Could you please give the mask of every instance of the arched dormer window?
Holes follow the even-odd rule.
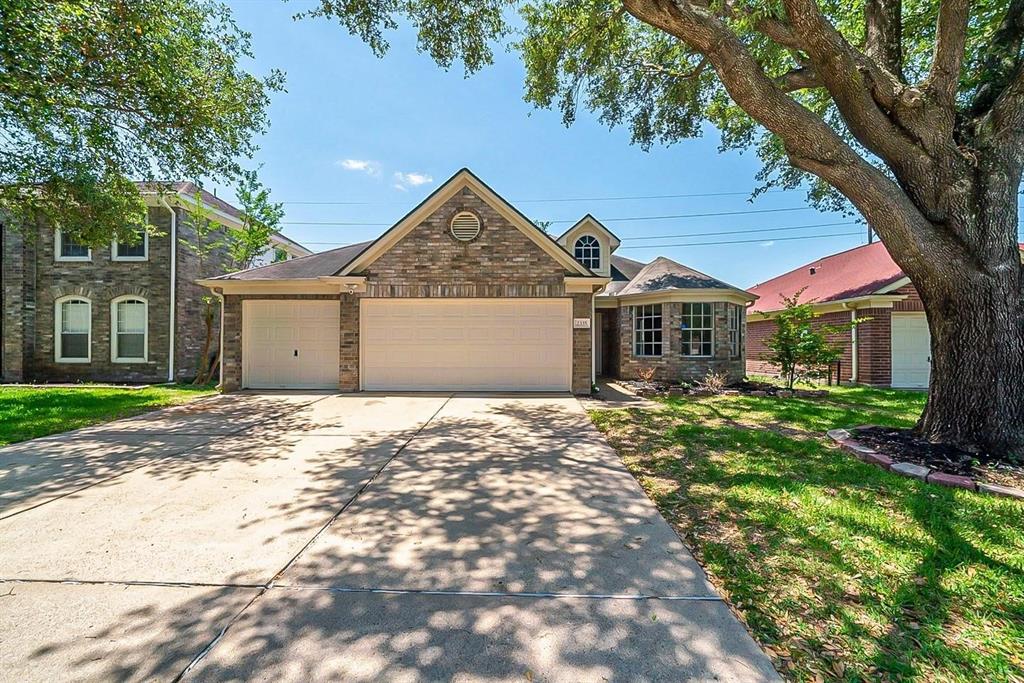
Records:
[[[582,265],[592,270],[600,268],[601,264],[600,244],[594,236],[590,235],[584,235],[575,241],[574,250],[574,258]]]

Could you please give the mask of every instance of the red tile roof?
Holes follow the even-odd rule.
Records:
[[[801,301],[825,302],[846,299],[870,294],[904,277],[904,273],[892,259],[882,242],[874,242],[816,260],[789,272],[749,288],[750,292],[760,297],[749,311],[754,312],[767,312],[783,308],[779,297],[793,295],[802,288],[807,288],[801,296]]]

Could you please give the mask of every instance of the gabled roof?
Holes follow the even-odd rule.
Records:
[[[367,241],[318,253],[273,263],[259,267],[227,274],[209,279],[238,281],[312,279],[333,275],[350,262],[373,242]]]
[[[567,230],[560,235],[556,240],[563,245],[562,239],[580,228],[584,228],[605,233],[609,240],[612,250],[616,249],[621,244],[621,240],[609,229],[592,215],[588,213]],[[569,245],[564,245],[567,249]]]
[[[610,267],[611,280],[598,296],[609,296],[618,294],[621,290],[627,286],[630,280],[634,277],[645,267],[644,263],[612,254],[610,261]]]
[[[466,167],[458,171],[388,230],[379,237],[354,259],[337,271],[336,275],[343,276],[358,272],[378,258],[458,192],[466,187],[497,211],[514,227],[518,229],[567,270],[583,277],[600,277],[589,269],[583,266],[553,238],[487,185]]]
[[[761,298],[751,307],[750,312],[768,312],[782,308],[781,297],[790,297],[802,289],[801,301],[829,302],[874,294],[905,277],[903,271],[892,259],[882,242],[874,242],[818,259],[753,287],[749,290]]]
[[[626,296],[636,294],[666,293],[678,290],[732,290],[743,293],[741,289],[664,257],[659,257],[642,268],[617,295]]]
[[[240,223],[242,219],[242,212],[236,207],[226,201],[207,191],[190,181],[161,181],[157,182],[135,182],[141,194],[157,195],[165,193],[176,195],[187,200],[194,202],[198,193],[200,200],[209,208],[232,219],[229,223]],[[308,248],[276,231],[271,235],[280,242],[308,255],[312,253]]]

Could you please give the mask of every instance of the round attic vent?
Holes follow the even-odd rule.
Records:
[[[451,221],[450,228],[452,236],[457,240],[467,242],[476,238],[479,234],[481,226],[479,217],[474,213],[467,211],[460,211],[454,215]]]

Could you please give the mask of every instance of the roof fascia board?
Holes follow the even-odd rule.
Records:
[[[814,303],[810,304],[814,313],[818,315],[835,312],[865,308],[893,308],[894,303],[908,299],[907,295],[897,295],[888,294],[884,295],[871,295],[832,301]],[[758,312],[748,312],[748,318],[755,320],[771,319],[778,316],[783,309],[777,309],[772,311]]]
[[[592,293],[597,289],[602,289],[611,281],[611,277],[579,277],[567,276],[563,279],[566,293]]]
[[[462,169],[454,175],[344,267],[337,275],[349,275],[366,267],[385,253],[412,230],[464,187],[468,187],[517,228],[567,270],[586,276],[595,277],[593,273],[578,263],[567,251],[467,169]]]
[[[197,284],[226,295],[237,294],[338,294],[343,291],[348,291],[340,282],[324,281],[318,278],[303,278],[305,279],[271,280],[228,280],[206,279],[196,280]]]
[[[713,302],[724,301],[733,303],[744,304],[754,301],[756,297],[740,290],[730,289],[702,289],[677,289],[665,291],[646,292],[622,295],[610,295],[609,298],[613,298],[625,304],[631,305],[649,303],[676,302]]]
[[[886,294],[901,288],[911,283],[910,278],[906,276],[904,276],[879,289],[874,293],[879,294]]]

